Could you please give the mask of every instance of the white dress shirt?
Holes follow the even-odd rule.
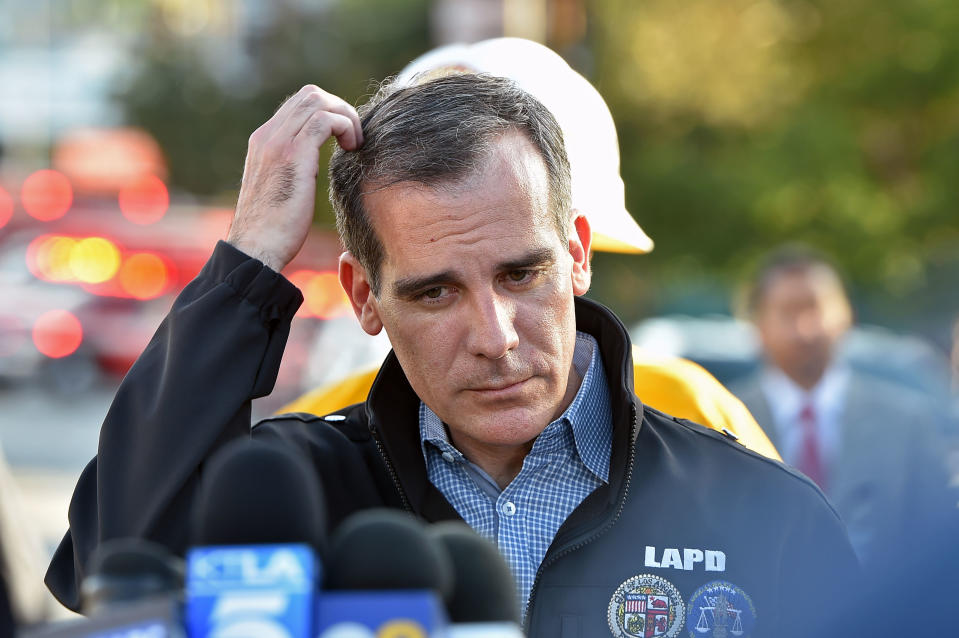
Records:
[[[790,465],[796,465],[799,460],[803,436],[800,412],[807,403],[811,403],[816,417],[816,427],[821,456],[827,471],[833,468],[840,452],[842,436],[840,422],[850,375],[848,368],[841,365],[834,365],[829,367],[816,385],[809,391],[804,390],[776,367],[768,366],[763,370],[760,379],[760,386],[770,407],[778,437],[778,448],[785,462]]]

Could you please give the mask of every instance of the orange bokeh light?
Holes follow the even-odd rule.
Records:
[[[11,196],[0,186],[0,228],[2,228],[9,222],[12,217],[14,205]]]
[[[306,270],[299,270],[287,275],[287,279],[302,292],[304,292],[310,279],[315,273],[314,271]],[[295,316],[299,317],[306,316],[312,316],[308,305],[304,302],[298,309]]]
[[[305,304],[308,308],[310,314],[321,319],[331,319],[346,314],[350,308],[350,302],[340,284],[337,272],[320,272],[315,274],[307,280],[306,285],[302,290],[305,298]]]
[[[136,253],[125,259],[118,276],[122,289],[132,297],[143,300],[157,297],[165,290],[171,277],[167,266],[160,257],[152,253]]]
[[[69,180],[62,174],[53,170],[45,169],[34,172],[24,181],[21,191],[21,203],[28,214],[41,221],[50,221],[60,218],[69,210],[73,200],[73,191]]]
[[[68,356],[77,350],[82,342],[83,336],[83,330],[80,321],[71,313],[65,310],[51,310],[40,316],[34,324],[32,334],[34,343],[38,351],[51,358],[60,358]]]
[[[143,175],[121,189],[118,194],[118,201],[122,214],[131,222],[142,225],[151,224],[161,219],[166,213],[169,207],[169,192],[164,182],[154,175]]]

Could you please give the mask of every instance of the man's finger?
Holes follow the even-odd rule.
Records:
[[[282,146],[288,144],[295,138],[306,123],[316,112],[336,110],[342,110],[342,101],[330,94],[315,87],[311,90],[304,91],[297,102],[285,113],[285,119],[274,128],[269,138],[270,142]]]
[[[347,150],[353,150],[363,144],[363,137],[361,121],[359,115],[354,107],[337,96],[331,96],[334,100],[333,104],[329,110],[333,112],[349,118],[354,131],[354,138],[357,144],[353,148]]]
[[[311,118],[318,112],[328,112],[337,114],[350,120],[354,138],[356,142],[354,148],[363,142],[359,116],[353,107],[335,95],[318,89],[306,93],[288,116],[287,121],[283,123],[281,128],[276,131],[275,138],[279,141],[285,141],[296,137]]]
[[[354,150],[360,146],[354,121],[350,117],[329,111],[316,111],[308,120],[297,135],[294,142],[298,144],[308,144],[315,147],[319,147],[331,136],[335,136],[340,146],[346,150]]]
[[[309,94],[322,90],[314,85],[305,85],[294,94],[289,97],[284,101],[271,118],[258,129],[263,133],[262,138],[267,139],[273,136],[277,129],[281,128],[290,116]]]

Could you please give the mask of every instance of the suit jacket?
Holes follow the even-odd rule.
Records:
[[[945,414],[934,414],[930,401],[909,389],[853,369],[839,419],[840,445],[838,460],[828,468],[829,479],[825,492],[845,521],[851,541],[865,568],[884,558],[909,549],[917,536],[941,524],[943,518],[955,516],[955,496],[949,493],[943,446],[937,432],[937,420],[946,418]],[[759,384],[760,374],[730,387],[744,402],[775,445],[780,446],[779,435],[768,401]]]

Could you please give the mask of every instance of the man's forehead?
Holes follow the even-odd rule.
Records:
[[[373,180],[364,188],[362,196],[367,216],[384,250],[388,253],[391,245],[407,238],[395,235],[397,230],[419,230],[423,225],[459,222],[468,228],[472,217],[480,224],[489,214],[504,223],[514,233],[524,229],[529,231],[555,224],[550,208],[548,171],[540,153],[524,134],[515,131],[500,136],[473,169],[462,175],[458,174],[428,182],[420,180]],[[504,230],[504,238],[510,233]]]
[[[389,188],[409,188],[437,194],[462,192],[471,190],[492,172],[498,172],[515,178],[516,182],[530,188],[541,185],[549,191],[549,173],[542,153],[524,132],[514,127],[490,136],[486,145],[475,149],[468,164],[456,166],[446,164],[434,166],[431,171],[424,171],[416,175],[405,175],[402,170],[388,174],[378,174],[376,166],[367,167],[370,175],[361,182],[361,196],[367,196]]]

